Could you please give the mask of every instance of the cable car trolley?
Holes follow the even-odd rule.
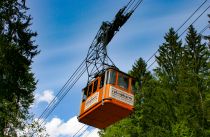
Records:
[[[134,108],[134,78],[123,72],[118,69],[113,62],[108,56],[107,51],[107,47],[111,40],[131,16],[136,9],[142,2],[144,0],[129,0],[128,4],[119,10],[111,22],[107,21],[103,22],[102,23],[88,50],[87,56],[82,62],[76,70],[71,76],[66,83],[47,107],[38,119],[39,122],[42,118],[41,124],[45,121],[65,95],[69,92],[82,75],[87,71],[88,76],[88,80],[87,85],[82,91],[83,94],[80,108],[80,112],[78,118],[79,121],[86,124],[100,129],[105,128],[114,123],[126,117],[131,114]],[[57,102],[57,98],[59,99]]]
[[[134,108],[134,78],[125,73],[121,71],[115,66],[113,62],[108,56],[107,51],[107,47],[110,42],[114,36],[130,17],[135,10],[140,4],[144,0],[130,0],[128,4],[119,10],[112,21],[110,23],[109,21],[103,22],[90,46],[86,57],[84,61],[86,69],[81,69],[82,71],[81,73],[77,72],[74,72],[82,75],[87,69],[88,79],[87,85],[82,91],[83,94],[80,109],[80,113],[78,117],[78,120],[83,123],[100,129],[105,128],[114,123],[126,117],[131,114]],[[85,66],[82,63],[81,66]]]
[[[86,86],[82,91],[83,95],[80,110],[80,115],[78,116],[78,120],[83,123],[87,124],[100,129],[105,128],[110,125],[130,115],[133,110],[134,106],[134,84],[135,82],[133,78],[127,74],[115,68],[111,67],[110,67],[95,77],[95,79]]]

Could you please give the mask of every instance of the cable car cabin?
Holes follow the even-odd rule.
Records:
[[[80,115],[78,116],[78,120],[83,123],[100,129],[105,128],[114,123],[126,117],[130,114],[132,113],[134,105],[134,79],[130,76],[120,71],[113,68],[107,68],[106,71],[96,77],[88,86],[83,89],[83,96],[80,111]]]

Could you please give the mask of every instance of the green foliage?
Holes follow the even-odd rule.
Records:
[[[28,112],[29,106],[33,103],[34,99],[33,91],[34,91],[36,87],[36,83],[34,75],[31,71],[32,58],[40,52],[37,49],[37,45],[34,44],[34,38],[37,34],[33,32],[29,28],[31,24],[31,16],[27,15],[26,12],[28,9],[25,5],[25,0],[4,0],[0,2],[0,136],[16,136],[18,131],[23,130],[26,126],[25,121],[31,117]]]
[[[172,133],[174,137],[191,137],[195,136],[194,133],[195,132],[191,130],[193,129],[188,128],[187,122],[188,124],[188,122],[183,120],[183,122],[182,120],[179,124],[178,122],[174,125],[172,127]]]
[[[112,137],[110,136],[115,137],[131,137],[131,134],[133,129],[132,125],[131,120],[130,118],[126,118],[116,123],[108,128],[107,128],[103,131],[100,132],[100,135],[103,137]]]
[[[46,132],[45,128],[43,126],[42,127],[38,121],[34,121],[31,123],[25,123],[25,127],[24,130],[19,131],[18,136],[23,137],[49,137],[49,136]],[[31,120],[33,120],[32,118]]]
[[[210,64],[210,51],[206,44],[202,44],[200,36],[192,26],[190,26],[186,39],[186,44],[182,47],[182,42],[178,40],[178,36],[172,28],[169,31],[164,38],[165,42],[159,47],[159,55],[156,57],[158,66],[155,70],[155,74],[148,79],[142,80],[146,78],[145,72],[150,75],[150,73],[146,71],[146,65],[142,59],[136,62],[130,72],[138,81],[143,82],[141,85],[140,91],[136,92],[135,97],[135,111],[131,116],[111,126],[104,130],[102,136],[112,136],[151,137],[210,137]]]
[[[143,127],[144,134],[145,136],[149,135],[150,136],[154,136],[155,134],[158,136],[171,136],[171,126],[174,122],[176,119],[176,117],[174,111],[175,111],[173,107],[172,107],[174,102],[173,101],[173,94],[174,94],[169,88],[163,87],[159,81],[155,80],[152,80],[148,83],[150,83],[150,86],[142,88],[142,92],[144,92],[144,96],[145,100],[143,105],[142,114],[142,118],[140,122],[141,127]]]
[[[186,91],[190,91],[189,92],[188,96],[190,97],[187,103],[192,102],[190,103],[192,104],[187,106],[192,109],[191,112],[190,116],[192,117],[192,122],[189,122],[191,128],[195,129],[195,135],[198,136],[206,136],[205,132],[210,128],[207,123],[207,116],[205,112],[205,111],[209,109],[207,106],[205,106],[207,100],[206,97],[210,90],[208,82],[208,78],[210,74],[210,68],[208,65],[210,60],[209,59],[210,52],[206,44],[202,44],[201,41],[201,37],[192,26],[190,26],[186,39],[187,44],[184,47],[184,58],[181,65],[182,69],[181,68],[182,72],[181,75],[183,80],[184,80],[181,84],[180,82],[180,86],[181,88],[184,82],[185,82]]]
[[[149,73],[146,69],[147,64],[145,62],[142,58],[139,58],[134,64],[132,67],[132,70],[128,72],[130,73],[129,74],[135,78],[138,84],[137,86],[141,86],[137,88],[143,87],[142,86],[143,82],[145,84],[147,80],[152,78],[152,77],[150,73],[150,71]]]
[[[178,36],[175,32],[173,28],[170,28],[168,33],[165,35],[164,40],[165,38],[165,43],[162,44],[158,50],[159,54],[159,56],[156,56],[156,60],[159,66],[155,70],[157,75],[160,80],[161,81],[167,85],[170,85],[172,90],[176,86],[178,71],[177,69],[176,69],[182,57],[182,46],[181,48],[182,42],[180,41],[178,41]],[[166,81],[163,81],[164,80]]]
[[[186,37],[186,45],[184,47],[184,57],[185,63],[187,63],[189,69],[187,70],[191,71],[196,74],[201,74],[201,73],[205,75],[208,73],[208,69],[209,69],[207,65],[208,65],[209,54],[208,47],[207,49],[206,44],[202,44],[201,41],[201,36],[197,34],[196,30],[192,27],[194,26],[190,26],[189,29],[188,33]]]

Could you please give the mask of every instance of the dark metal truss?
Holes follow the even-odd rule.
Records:
[[[116,67],[113,62],[109,57],[107,53],[107,46],[114,36],[125,23],[130,17],[134,11],[139,5],[142,1],[142,0],[137,1],[137,2],[134,0],[130,0],[130,1],[128,4],[118,11],[118,12],[115,16],[114,20],[111,22],[105,21],[107,22],[102,22],[102,24],[91,45],[88,51],[86,59],[86,67],[88,75],[88,84],[94,79],[97,74],[103,71],[108,67],[113,66],[111,67]]]

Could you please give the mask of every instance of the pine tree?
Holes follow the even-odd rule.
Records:
[[[206,94],[205,95],[205,106],[206,110],[207,122],[207,126],[210,127],[210,87],[208,86],[208,89]],[[208,37],[208,47],[209,55],[208,56],[210,57],[210,34]],[[208,75],[207,82],[206,83],[208,84],[206,85],[210,85],[210,75]],[[208,65],[207,65],[209,69],[210,67],[210,58],[208,60]],[[210,134],[210,129],[207,130],[208,133],[206,134]],[[210,14],[208,14],[209,20],[210,18]],[[210,20],[208,21],[209,23],[210,26]],[[208,28],[209,30],[210,28],[210,27]]]
[[[200,37],[192,26],[189,29],[188,34],[186,38],[186,44],[182,49],[180,40],[178,43],[178,37],[171,28],[168,33],[165,37],[166,42],[159,48],[160,55],[156,58],[159,66],[155,71],[161,86],[160,89],[159,97],[152,99],[157,101],[160,100],[159,104],[163,104],[159,107],[166,105],[161,103],[165,100],[168,100],[168,104],[170,107],[170,109],[165,109],[165,113],[168,110],[173,111],[173,114],[170,114],[168,118],[170,119],[171,123],[167,124],[170,128],[163,127],[165,126],[159,124],[160,128],[168,129],[173,135],[178,136],[185,136],[183,135],[192,136],[206,136],[205,129],[207,124],[205,115],[204,111],[206,110],[204,101],[205,95],[204,93],[208,91],[208,87],[206,79],[209,74],[209,69],[207,65],[208,64],[209,54],[207,48],[205,44],[201,44],[201,37]],[[158,114],[153,112],[153,116]],[[165,94],[165,97],[162,97],[162,94]],[[163,119],[167,118],[163,115]],[[152,133],[153,131],[149,132]],[[170,100],[167,99],[170,98]]]
[[[173,136],[173,129],[175,124],[177,120],[175,105],[176,105],[176,90],[178,82],[178,77],[179,73],[177,68],[180,63],[180,59],[182,58],[182,42],[178,40],[178,36],[175,32],[173,28],[170,28],[168,33],[164,36],[165,41],[159,48],[159,55],[155,57],[159,66],[155,70],[156,79],[150,80],[147,86],[143,86],[142,91],[144,94],[144,99],[143,108],[141,114],[142,116],[139,121],[141,127],[143,132],[141,136],[151,137],[154,136]]]
[[[184,115],[188,116],[193,118],[189,121],[189,127],[194,131],[196,136],[209,136],[205,132],[210,129],[209,128],[207,120],[207,116],[206,111],[208,110],[208,106],[205,106],[209,103],[206,103],[208,94],[209,94],[210,90],[208,82],[208,78],[210,74],[210,67],[208,66],[209,62],[210,53],[208,48],[206,44],[202,44],[201,40],[201,36],[197,33],[193,26],[190,26],[186,38],[186,44],[184,47],[184,54],[182,62],[182,69],[179,88],[180,87],[184,88],[184,90],[179,92],[181,95],[185,94],[187,98],[183,98],[182,100],[182,104],[188,105],[188,109],[187,110],[185,109],[184,113],[188,112],[189,113]]]
[[[137,83],[140,87],[139,88],[143,86],[142,83],[145,83],[147,80],[152,78],[151,74],[146,69],[147,65],[143,59],[141,58],[139,58],[134,64],[132,67],[132,70],[128,73],[135,78],[137,82]]]
[[[168,33],[164,36],[165,41],[159,48],[159,55],[155,57],[159,66],[155,69],[156,79],[151,79],[147,85],[142,86],[142,92],[144,95],[144,101],[142,105],[142,109],[140,113],[141,113],[138,121],[141,132],[138,136],[143,136],[148,137],[157,136],[162,137],[173,136],[173,125],[176,123],[177,117],[175,113],[175,99],[176,89],[178,78],[178,72],[177,67],[179,64],[182,57],[182,42],[178,40],[178,36],[175,32],[173,28],[171,28]]]
[[[13,136],[17,136],[17,130],[22,130],[25,126],[23,122],[29,118],[28,110],[34,99],[33,91],[35,90],[36,83],[34,75],[31,71],[32,58],[40,52],[37,49],[37,45],[34,44],[34,38],[37,34],[30,29],[31,21],[32,20],[31,16],[26,14],[26,12],[28,9],[25,4],[25,0],[2,0],[0,3],[0,126],[0,136],[4,136],[6,135]]]
[[[150,82],[153,78],[150,72],[146,69],[147,67],[147,65],[145,61],[141,58],[139,58],[134,64],[132,67],[132,70],[130,71],[130,75],[134,77],[137,81],[136,85],[137,91],[135,94],[135,101],[134,108],[135,108],[134,112],[131,116],[131,120],[133,129],[130,133],[132,137],[139,136],[142,134],[142,128],[140,123],[142,115],[143,110],[143,105],[145,98],[144,87],[146,87],[150,86]]]
[[[204,74],[208,73],[207,61],[209,57],[207,54],[208,54],[208,50],[206,44],[202,44],[201,41],[201,37],[197,32],[193,26],[190,26],[189,29],[188,33],[186,37],[186,44],[184,48],[185,48],[185,57],[188,62],[189,71],[192,71],[192,73],[199,74],[203,73]]]
[[[165,83],[170,86],[173,90],[176,85],[177,77],[177,73],[176,68],[179,63],[180,59],[182,56],[182,46],[181,48],[182,42],[177,39],[179,38],[178,36],[174,30],[173,28],[170,28],[168,33],[164,36],[165,42],[158,48],[159,56],[156,56],[156,60],[159,66],[156,70],[157,75],[159,76],[160,80],[165,80]]]

